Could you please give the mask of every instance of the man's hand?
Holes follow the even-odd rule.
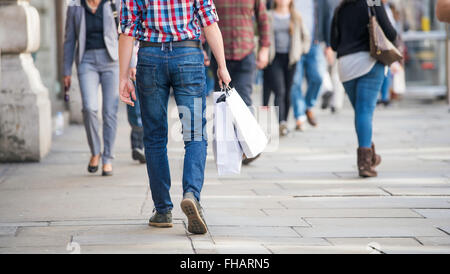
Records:
[[[130,79],[126,78],[128,79],[121,79],[119,85],[119,94],[120,100],[130,106],[134,107],[134,103],[133,100],[136,101],[136,96],[134,86]]]
[[[265,68],[268,65],[269,61],[269,47],[261,47],[258,54],[257,61],[257,68],[261,70]]]
[[[231,81],[231,78],[228,71],[226,67],[219,67],[217,73],[219,84],[219,86],[223,89],[225,84],[225,87],[228,87]]]
[[[129,78],[134,81],[136,81],[136,68],[130,68],[129,71]]]
[[[71,86],[71,76],[65,76],[64,79],[64,84],[65,90],[69,90]]]
[[[325,51],[324,53],[328,63],[330,66],[334,64],[335,62],[335,55],[333,49],[330,47],[326,47]]]

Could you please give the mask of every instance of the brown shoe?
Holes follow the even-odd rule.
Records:
[[[317,121],[312,111],[311,110],[307,110],[306,113],[308,123],[312,126],[315,127],[317,126]]]
[[[358,163],[357,161],[358,166],[359,176],[364,178],[371,177],[376,177],[377,173],[372,165],[373,154],[373,150],[370,148],[358,148]]]
[[[376,154],[375,145],[376,144],[372,143],[372,154],[373,152],[372,159],[372,167],[376,167],[376,166],[380,165],[382,160],[380,155]]]

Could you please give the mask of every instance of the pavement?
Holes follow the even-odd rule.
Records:
[[[171,101],[171,138],[168,151],[172,173],[172,196],[174,204],[174,227],[170,229],[151,228],[147,224],[153,208],[145,166],[132,161],[129,142],[129,133],[124,106],[121,106],[116,150],[115,175],[108,178],[87,174],[86,166],[90,157],[83,126],[75,125],[66,128],[63,135],[54,137],[51,153],[40,163],[0,164],[0,253],[187,253],[191,254],[244,253],[450,253],[450,115],[448,107],[443,102],[407,97],[403,101],[389,108],[381,108],[376,111],[374,140],[383,159],[378,178],[359,179],[356,172],[356,139],[353,127],[353,113],[348,106],[337,115],[318,110],[319,128],[309,128],[304,132],[294,132],[282,139],[276,151],[264,153],[261,158],[243,169],[240,176],[218,177],[210,145],[202,201],[210,233],[203,235],[190,235],[187,231],[187,221],[179,206],[182,196],[181,180],[184,151],[175,107]]]

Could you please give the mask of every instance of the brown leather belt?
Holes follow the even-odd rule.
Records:
[[[148,47],[171,48],[169,47],[178,48],[185,47],[198,48],[202,48],[201,42],[197,40],[186,40],[184,41],[178,41],[172,42],[158,43],[154,42],[140,41],[140,46],[141,48]]]

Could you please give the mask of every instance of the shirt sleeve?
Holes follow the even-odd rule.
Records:
[[[140,7],[137,0],[121,0],[120,17],[120,32],[125,35],[134,37],[138,39],[142,36],[141,11]]]
[[[197,11],[197,17],[202,27],[206,27],[214,23],[219,21],[219,17],[218,17],[215,5],[212,0],[195,0],[195,7]]]
[[[255,3],[255,13],[257,21],[259,38],[259,46],[262,47],[269,47],[270,45],[270,25],[266,6],[266,2],[262,0],[256,0]]]

